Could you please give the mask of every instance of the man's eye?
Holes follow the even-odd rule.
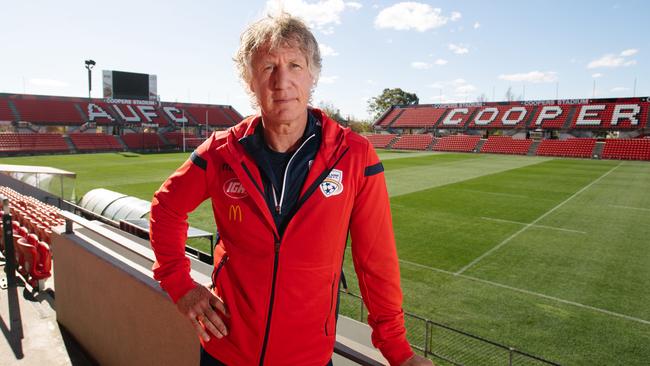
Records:
[[[302,69],[302,66],[298,64],[293,63],[292,65],[291,63],[291,67],[295,69]]]

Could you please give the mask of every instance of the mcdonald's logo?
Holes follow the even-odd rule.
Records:
[[[237,221],[242,222],[242,213],[240,205],[230,205],[228,215],[229,221]]]

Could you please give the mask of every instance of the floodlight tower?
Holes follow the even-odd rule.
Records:
[[[92,81],[91,76],[91,72],[92,68],[96,65],[96,62],[94,60],[90,59],[86,60],[85,61],[85,67],[88,71],[88,86],[89,100],[91,97]]]

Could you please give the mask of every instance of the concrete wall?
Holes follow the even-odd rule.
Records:
[[[119,235],[102,228],[89,230],[77,227],[74,234],[62,234],[62,227],[53,234],[52,248],[55,260],[55,282],[57,319],[100,365],[197,365],[199,360],[199,342],[189,322],[181,316],[167,295],[152,278],[151,267],[153,255],[150,250],[134,243],[130,254],[128,245],[120,253],[110,249],[115,243],[101,235]],[[201,273],[192,273],[195,279],[203,283],[210,279]],[[123,238],[116,241],[127,243],[135,238]],[[92,235],[98,231],[103,234]]]

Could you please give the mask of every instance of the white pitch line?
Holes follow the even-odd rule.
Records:
[[[610,204],[609,206],[621,208],[636,210],[645,211],[650,212],[650,209],[646,208],[634,207],[630,206],[618,205],[612,205]]]
[[[502,288],[554,301],[582,308],[612,316],[628,320],[646,325],[650,325],[650,321],[645,319],[639,318],[584,304],[573,301],[567,300],[552,296],[503,284],[466,275],[461,274],[457,274],[453,272],[436,268],[405,260],[400,259],[399,262],[409,265],[461,278],[468,280]]]
[[[528,224],[518,231],[511,235],[500,243],[494,247],[487,251],[464,267],[455,273],[459,275],[479,262],[484,258],[500,248],[517,236],[562,206],[569,201],[595,184],[608,175],[620,166],[622,162],[616,166],[611,169],[572,195],[568,198],[557,205],[536,219],[532,222]]]
[[[479,190],[467,189],[460,189],[463,191],[491,195],[502,196],[520,198],[525,198],[527,199],[531,197],[524,195],[507,193],[497,192],[483,191]]]
[[[549,229],[567,232],[571,232],[575,233],[586,234],[586,232],[577,230],[561,228],[557,227],[542,225],[532,225],[536,227]],[[528,223],[521,222],[502,219],[493,218],[485,217],[481,217],[481,219],[492,221],[500,222],[517,224],[522,225],[528,225]]]

